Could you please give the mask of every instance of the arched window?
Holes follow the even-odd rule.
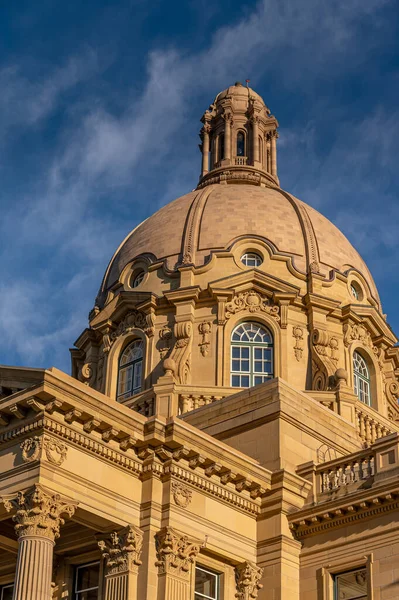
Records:
[[[219,145],[219,156],[218,160],[220,161],[223,160],[224,156],[224,135],[223,133],[219,135],[219,141],[218,139]]]
[[[273,378],[273,339],[272,335],[266,327],[257,323],[250,322],[243,323],[235,328],[232,334],[231,343],[231,383],[232,387],[251,387]]]
[[[142,388],[142,374],[143,352],[143,347],[144,345],[142,340],[136,339],[128,345],[122,353],[119,362],[117,398],[119,400],[129,397],[140,392]]]
[[[245,136],[243,132],[239,131],[237,135],[237,156],[245,156]]]
[[[263,140],[262,136],[259,136],[258,139],[258,150],[259,154],[258,159],[262,166],[263,166]]]
[[[366,362],[362,355],[359,352],[355,351],[353,355],[353,364],[354,386],[354,390],[360,401],[361,401],[369,406],[371,405],[370,380],[370,376],[368,367]]]

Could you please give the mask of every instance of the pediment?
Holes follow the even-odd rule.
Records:
[[[232,294],[245,291],[252,289],[259,293],[266,295],[267,297],[271,297],[276,294],[288,294],[287,298],[292,300],[298,297],[300,292],[300,288],[284,281],[269,274],[266,274],[255,269],[251,269],[216,280],[209,284],[208,288],[213,296],[216,290],[231,290]]]

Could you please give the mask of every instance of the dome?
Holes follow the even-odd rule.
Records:
[[[240,82],[236,82],[235,84],[230,86],[218,94],[214,101],[214,105],[227,98],[233,98],[237,100],[241,99],[245,102],[248,102],[248,99],[256,100],[260,102],[262,106],[266,106],[265,105],[263,98],[256,92],[251,88],[247,86],[243,86]],[[270,113],[269,109],[266,110]]]
[[[212,251],[228,249],[237,238],[247,236],[257,237],[266,241],[276,253],[290,256],[296,270],[306,275],[310,271],[317,272],[329,279],[333,270],[344,273],[351,269],[357,270],[365,279],[375,300],[379,303],[378,292],[369,270],[359,254],[339,229],[315,209],[279,188],[240,184],[213,184],[191,192],[166,205],[132,231],[117,250],[109,265],[104,278],[98,302],[99,306],[104,303],[106,292],[117,283],[125,266],[141,255],[149,255],[152,260],[163,261],[168,270],[174,270],[184,262],[189,262],[198,267],[203,265],[208,261]]]

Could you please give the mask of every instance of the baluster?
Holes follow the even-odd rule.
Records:
[[[366,438],[365,427],[365,423],[364,416],[360,411],[359,414],[359,432],[360,438],[364,441]]]
[[[194,410],[198,408],[199,404],[199,401],[200,397],[196,396],[194,396],[193,399],[193,408]]]
[[[338,484],[339,484],[339,487],[344,486],[346,486],[347,482],[347,474],[346,470],[348,465],[347,464],[343,464],[340,470],[340,476]]]
[[[356,480],[355,466],[356,462],[352,460],[349,466],[350,467],[349,474],[349,483],[354,483]]]
[[[376,439],[378,439],[382,437],[382,428],[381,424],[377,422],[376,425]]]
[[[365,435],[366,443],[369,445],[371,441],[371,434],[370,419],[367,415],[364,417],[365,423]]]
[[[181,398],[181,410],[182,414],[183,414],[189,411],[189,396],[187,395],[183,395]]]
[[[371,419],[371,443],[374,443],[376,440],[376,424],[374,419]]]

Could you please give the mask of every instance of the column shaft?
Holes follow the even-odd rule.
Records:
[[[259,142],[258,131],[258,124],[256,120],[256,118],[253,123],[252,131],[253,139],[252,150],[253,148],[253,156],[252,158],[253,164],[254,166],[256,162],[260,162]]]
[[[271,135],[271,172],[273,176],[277,176],[277,165],[276,144],[276,132],[272,132]]]
[[[205,130],[203,133],[202,155],[202,175],[205,175],[209,170],[209,133]]]
[[[230,159],[231,157],[231,119],[226,117],[225,122],[225,135],[224,154],[224,158],[226,159]]]
[[[19,543],[13,600],[51,600],[51,583],[53,563],[53,553],[54,543],[51,539],[33,536],[31,537],[27,536],[19,539]]]

